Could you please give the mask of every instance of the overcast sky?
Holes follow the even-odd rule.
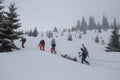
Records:
[[[88,23],[89,16],[93,16],[95,17],[95,21],[98,22],[98,21],[101,22],[102,20],[103,14],[105,14],[108,18],[109,23],[111,23],[112,22],[114,17],[116,17],[117,20],[120,24],[120,0],[5,0],[5,5],[8,6],[10,2],[14,2],[15,1],[18,8],[18,10],[17,11],[20,16],[18,17],[21,19],[22,27],[21,29],[27,30],[34,29],[34,27],[36,27],[40,30],[38,31],[44,31],[48,29],[53,29],[55,26],[59,28],[68,28],[74,26],[76,26],[78,18],[80,21],[84,15],[84,17]]]

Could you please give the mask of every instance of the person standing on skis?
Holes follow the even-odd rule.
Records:
[[[81,52],[82,54],[78,57],[81,57],[82,55],[81,62],[83,65],[84,63],[85,62],[88,66],[89,64],[89,63],[86,59],[87,55],[85,50],[82,48],[81,47]],[[80,53],[79,52],[79,54],[80,54]]]
[[[24,48],[24,45],[26,41],[26,38],[21,37],[21,40],[19,41],[23,42],[21,44],[22,48]]]
[[[55,51],[56,43],[55,45],[55,40],[54,38],[51,42],[51,53],[55,53],[56,55],[56,49]]]

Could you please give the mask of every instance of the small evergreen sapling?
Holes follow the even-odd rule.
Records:
[[[70,41],[74,40],[73,39],[71,34],[68,35],[68,40]]]
[[[98,34],[95,39],[95,42],[98,43],[99,43],[100,40],[99,39]]]

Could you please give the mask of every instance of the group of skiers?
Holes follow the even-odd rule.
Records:
[[[56,54],[55,46],[56,47],[55,39],[52,39],[51,44],[51,50],[50,48],[51,53],[55,53]],[[45,41],[42,39],[39,43],[39,45],[37,46],[39,46],[41,51],[45,51]]]
[[[41,39],[38,45],[41,51],[45,51],[45,42],[42,38],[42,41]],[[51,53],[55,53],[56,54],[55,46],[56,47],[55,39],[52,39],[51,44],[51,50],[50,48]],[[26,38],[21,37],[21,41],[20,39],[22,48],[25,48],[24,43],[25,45],[26,39]]]
[[[87,55],[89,57],[87,48],[84,46],[84,45],[83,43],[81,49],[80,47],[81,52],[78,52],[79,56],[79,57],[83,57],[81,59],[81,63],[84,64],[84,61],[88,66],[89,64],[89,63],[86,59]],[[55,39],[52,39],[51,44],[51,50],[50,48],[51,53],[52,53],[56,54],[56,49],[55,51],[56,44]],[[41,39],[38,45],[41,51],[45,51],[45,42],[42,38],[42,41]],[[61,55],[62,57],[70,60],[75,61],[77,62],[77,58],[75,57],[73,58],[69,56],[66,54],[65,55]],[[23,49],[24,47],[24,45],[26,41],[26,40],[27,39],[22,37],[20,41],[22,42],[21,45]]]

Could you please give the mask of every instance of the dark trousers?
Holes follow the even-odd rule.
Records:
[[[82,55],[81,62],[83,65],[84,63],[84,62],[89,65],[89,63],[86,59],[87,56],[85,54],[83,57]]]

